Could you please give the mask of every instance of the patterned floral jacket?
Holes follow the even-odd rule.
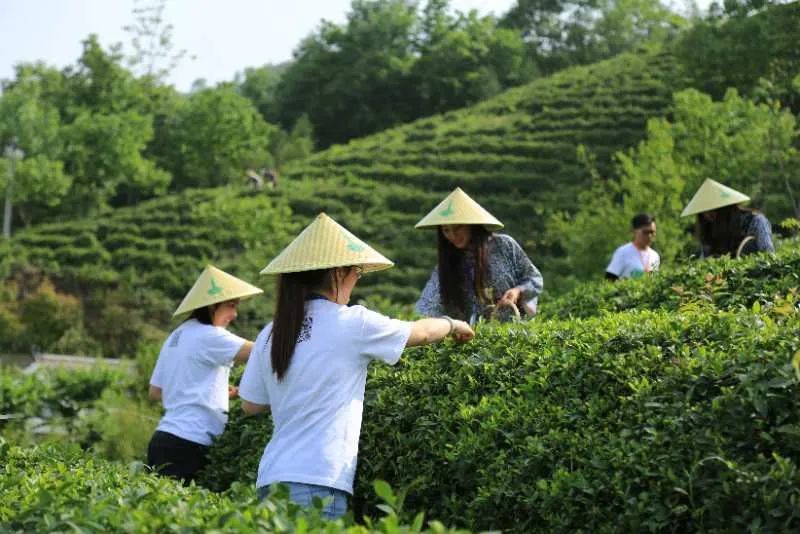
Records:
[[[489,273],[487,291],[495,303],[508,289],[519,287],[522,291],[521,299],[523,302],[534,301],[543,290],[543,279],[539,270],[534,266],[521,247],[513,238],[505,234],[493,234],[488,243]],[[440,286],[438,268],[434,268],[430,278],[425,287],[420,298],[416,304],[416,311],[427,316],[440,316],[446,313],[441,301]],[[456,318],[473,322],[479,317],[485,317],[488,311],[488,305],[480,302],[477,298],[473,289],[474,258],[468,252],[465,256],[465,295],[469,316]]]

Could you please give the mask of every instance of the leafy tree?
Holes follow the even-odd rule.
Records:
[[[92,212],[105,206],[126,188],[131,196],[135,192],[148,196],[164,192],[171,181],[170,174],[158,168],[155,163],[144,158],[143,152],[153,135],[152,118],[134,111],[106,114],[83,110],[67,128],[67,138],[70,144],[67,153],[70,171],[75,178],[67,197],[67,208],[75,214],[87,210]]]
[[[166,4],[166,0],[151,0],[147,3],[143,0],[134,0],[133,17],[133,22],[122,28],[131,35],[131,43],[132,51],[127,60],[129,66],[135,70],[139,70],[141,74],[155,81],[163,81],[166,77],[180,62],[187,54],[186,49],[176,50],[172,41],[173,25],[165,22],[163,14]]]
[[[800,4],[796,3],[788,5],[778,5],[752,16],[726,16],[721,13],[697,22],[679,41],[675,50],[689,77],[692,86],[717,98],[722,98],[728,87],[735,87],[747,96],[761,98],[766,91],[767,98],[778,99],[796,113],[800,113],[800,93],[793,88],[793,80],[800,72],[800,49],[797,45],[800,25]]]
[[[427,115],[467,105],[494,94],[504,87],[527,80],[530,72],[525,63],[525,51],[521,39],[514,31],[499,30],[492,18],[480,18],[475,14],[451,16],[447,12],[448,1],[429,0],[421,14],[416,2],[401,0],[354,0],[346,23],[342,25],[324,22],[319,30],[304,40],[295,52],[294,62],[288,66],[277,87],[276,98],[281,124],[289,128],[302,114],[308,114],[320,146],[338,143]]]
[[[4,191],[11,208],[15,203],[22,208],[23,218],[25,213],[36,206],[52,208],[59,205],[73,181],[64,171],[62,159],[63,148],[62,137],[62,127],[57,109],[44,98],[42,82],[34,71],[22,68],[15,83],[7,87],[0,97],[0,190]],[[11,176],[12,161],[5,157],[4,148],[13,144],[22,150],[25,157],[16,163],[12,183]]]
[[[569,66],[592,63],[632,49],[647,41],[661,41],[677,34],[678,30],[685,26],[685,21],[659,0],[518,0],[516,4],[501,20],[502,26],[520,31],[528,44],[530,53],[540,72],[548,74]]]
[[[595,172],[593,187],[579,196],[582,208],[574,215],[558,214],[548,223],[548,236],[565,251],[565,270],[580,278],[600,275],[611,250],[629,236],[629,220],[636,212],[650,212],[656,214],[659,234],[656,249],[662,254],[662,263],[671,263],[693,249],[690,227],[693,221],[680,218],[682,209],[705,178],[714,178],[753,197],[753,204],[775,220],[790,215],[796,207],[798,172],[786,162],[797,161],[797,152],[793,145],[798,140],[797,121],[793,115],[775,105],[758,104],[743,98],[731,89],[722,102],[715,102],[707,95],[692,89],[674,94],[674,120],[653,119],[648,122],[647,139],[631,151],[617,153],[618,179],[604,180]]]
[[[474,11],[467,15],[460,14],[456,20],[442,20],[442,15],[427,15],[436,17],[435,29],[425,31],[426,40],[422,42],[420,57],[412,69],[411,78],[417,80],[416,87],[420,104],[417,108],[419,117],[449,109],[461,107],[483,100],[499,92],[505,87],[517,85],[527,80],[532,74],[529,62],[526,57],[524,44],[516,33],[507,29],[498,29],[494,20],[489,17],[478,17]],[[429,20],[427,26],[433,26]]]
[[[314,151],[313,128],[308,118],[304,114],[296,123],[290,132],[286,132],[278,128],[271,137],[269,151],[273,161],[273,167],[279,171],[290,161],[302,159],[310,155]]]
[[[84,50],[76,68],[65,71],[69,103],[63,113],[70,119],[65,131],[69,146],[65,163],[68,170],[76,179],[69,193],[67,208],[75,214],[98,209],[110,203],[130,203],[165,191],[172,177],[145,157],[145,152],[154,135],[153,116],[162,104],[159,93],[148,80],[140,80],[122,66],[122,57],[118,50],[103,51],[95,36],[90,36],[84,43]]]
[[[265,65],[261,67],[245,69],[243,73],[237,73],[234,83],[239,93],[252,101],[266,122],[277,123],[280,119],[275,98],[275,94],[282,75],[288,65],[283,63],[282,65]]]
[[[227,184],[241,179],[245,168],[267,166],[273,164],[268,150],[270,140],[278,128],[266,123],[250,101],[237,93],[231,85],[201,90],[189,96],[179,107],[167,133],[171,145],[160,163],[175,175],[174,188],[195,187],[208,187]]]
[[[318,141],[324,146],[385,128],[408,119],[409,96],[403,83],[415,60],[411,36],[417,20],[414,6],[403,0],[381,0],[376,2],[354,0],[345,26],[323,22],[319,31],[304,40],[295,52],[294,61],[286,70],[277,90],[281,122],[286,128],[305,112],[314,126]]]

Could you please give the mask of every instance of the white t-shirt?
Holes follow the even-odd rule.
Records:
[[[649,247],[645,250],[639,250],[634,244],[630,242],[617,248],[614,253],[606,271],[620,278],[639,278],[643,276],[645,272],[650,272],[657,271],[660,265],[660,256],[656,251]]]
[[[257,480],[257,488],[278,482],[298,482],[335,488],[352,494],[361,425],[367,366],[373,358],[393,365],[398,361],[411,333],[410,323],[389,318],[360,306],[347,307],[327,300],[310,300],[306,306],[306,316],[289,367],[280,383],[271,367],[271,323],[264,328],[257,338],[240,384],[239,393],[241,398],[252,403],[271,406],[274,430],[260,461]]]
[[[163,345],[150,381],[151,385],[161,388],[163,404],[166,411],[156,429],[202,445],[211,445],[213,437],[221,434],[227,421],[229,372],[234,358],[246,340],[220,327],[205,324],[190,318],[173,331]]]

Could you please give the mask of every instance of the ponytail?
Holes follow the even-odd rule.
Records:
[[[317,270],[280,274],[277,280],[277,297],[272,332],[271,359],[272,370],[277,374],[278,381],[282,380],[289,367],[305,317],[305,307],[306,301],[310,294],[316,291],[327,289],[335,278],[333,269]]]

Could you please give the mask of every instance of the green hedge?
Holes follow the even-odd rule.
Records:
[[[12,414],[24,417],[51,417],[55,415],[66,417],[72,417],[101,397],[102,393],[111,387],[123,388],[130,384],[130,377],[123,370],[110,367],[99,367],[90,369],[49,369],[41,370],[34,374],[25,374],[4,368],[0,377],[0,414]],[[4,422],[0,421],[0,429]]]
[[[402,524],[394,511],[377,521],[368,521],[365,526],[355,524],[351,518],[334,521],[323,520],[318,510],[304,510],[287,501],[285,494],[277,494],[259,505],[252,487],[236,486],[223,494],[216,494],[194,486],[184,487],[170,479],[152,474],[138,461],[128,466],[92,458],[76,447],[50,446],[27,448],[14,447],[0,438],[0,529],[4,532],[272,532],[317,532],[363,534],[371,532],[393,534],[421,532],[438,533],[455,532],[432,520],[426,528],[423,514],[418,515],[413,523]],[[392,500],[392,491],[382,484],[381,493]]]
[[[541,318],[588,317],[631,309],[670,310],[675,311],[688,307],[710,307],[722,310],[728,310],[752,307],[756,303],[766,306],[778,295],[787,298],[800,289],[800,249],[796,240],[778,241],[778,255],[760,254],[739,260],[723,259],[698,260],[671,269],[667,268],[647,278],[609,283],[586,283],[541,307]]]
[[[756,312],[629,312],[586,320],[550,321],[494,328],[483,326],[474,342],[461,348],[449,345],[407,352],[397,369],[374,365],[369,374],[359,458],[356,510],[370,512],[375,503],[369,496],[370,481],[380,478],[408,492],[407,507],[426,508],[445,521],[475,529],[506,529],[524,532],[621,531],[788,531],[800,529],[800,472],[800,401],[798,379],[789,362],[800,347],[800,313],[766,308]],[[205,476],[220,488],[234,480],[251,482],[270,429],[264,419],[245,419],[234,412],[230,425],[216,447],[215,460]]]

